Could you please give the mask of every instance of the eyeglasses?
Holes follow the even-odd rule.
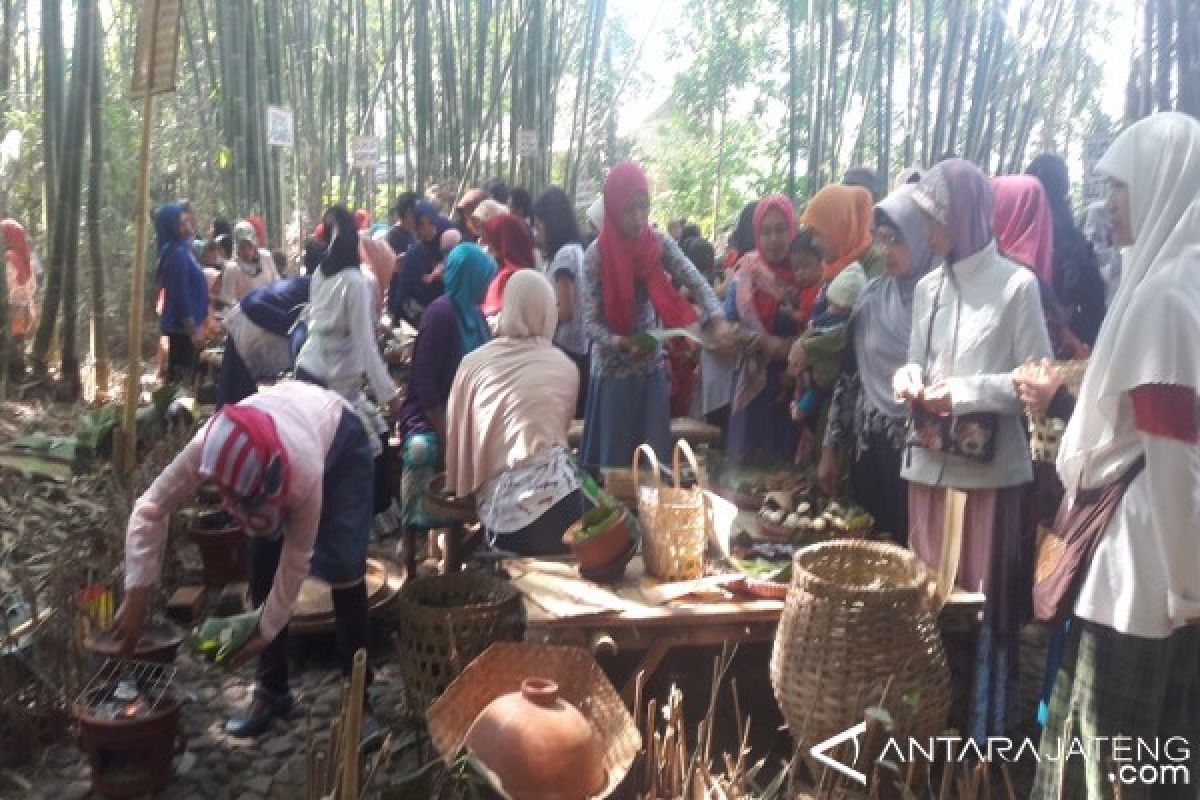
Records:
[[[875,243],[883,248],[890,248],[896,246],[903,246],[905,243],[903,236],[897,232],[889,229],[881,229],[875,231],[873,237]]]

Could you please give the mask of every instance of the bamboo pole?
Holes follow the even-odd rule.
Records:
[[[343,799],[358,798],[360,785],[360,761],[359,746],[361,738],[366,672],[366,662],[367,654],[365,649],[359,649],[354,655],[351,680],[345,702],[342,751],[343,759],[341,782],[341,795]]]
[[[151,89],[153,55],[157,48],[156,14],[145,27],[146,33],[145,47],[141,55],[146,59],[147,84],[143,100],[141,135],[139,146],[139,168],[136,199],[134,268],[131,285],[128,363],[121,441],[125,444],[120,450],[120,471],[127,475],[131,473],[136,465],[136,447],[137,443],[136,414],[140,397],[141,358],[141,338],[145,300],[144,276],[146,271],[146,261],[148,217],[148,178],[155,107],[155,96]],[[149,10],[157,10],[158,2],[148,5]]]

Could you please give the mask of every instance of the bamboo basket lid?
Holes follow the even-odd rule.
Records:
[[[596,798],[609,797],[623,781],[641,748],[641,739],[631,715],[613,686],[590,654],[583,648],[529,643],[498,643],[492,645],[463,671],[429,709],[426,715],[430,736],[437,751],[449,763],[462,751],[468,730],[482,711],[497,697],[520,690],[523,680],[530,677],[546,678],[558,684],[561,697],[578,709],[598,733],[604,753],[603,762],[607,775],[606,787]]]

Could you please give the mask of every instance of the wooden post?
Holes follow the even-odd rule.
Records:
[[[144,282],[148,227],[148,177],[155,94],[148,90],[143,100],[141,136],[139,151],[139,170],[135,211],[135,239],[134,270],[131,283],[131,300],[129,329],[128,368],[122,429],[122,441],[120,471],[125,474],[131,473],[136,464],[136,414],[140,400],[141,356],[141,340],[144,304]],[[153,25],[149,53],[153,54]]]
[[[136,464],[136,414],[140,397],[141,343],[145,289],[146,253],[148,234],[148,176],[156,94],[173,91],[181,7],[181,0],[154,0],[143,5],[135,61],[131,95],[143,99],[138,182],[135,216],[135,239],[134,270],[131,283],[131,313],[129,327],[129,358],[122,429],[116,450],[116,463],[121,474],[130,474]]]

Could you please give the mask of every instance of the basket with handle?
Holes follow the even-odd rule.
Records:
[[[862,540],[842,539],[818,543],[798,551],[793,558],[793,574],[770,660],[770,675],[774,694],[795,742],[809,747],[862,722],[866,708],[883,703],[896,722],[899,734],[925,738],[943,732],[950,706],[950,676],[938,630],[937,613],[944,599],[936,581],[911,552],[893,545]]]
[[[709,521],[708,504],[703,488],[704,477],[691,446],[682,439],[676,442],[673,453],[673,487],[663,487],[659,463],[652,448],[645,444],[639,446],[633,457],[632,471],[637,491],[639,516],[642,529],[642,553],[647,575],[665,581],[695,580],[703,575]],[[682,488],[681,454],[687,458],[696,477],[696,487]],[[650,461],[654,487],[642,487],[639,473],[640,459],[644,455]]]

